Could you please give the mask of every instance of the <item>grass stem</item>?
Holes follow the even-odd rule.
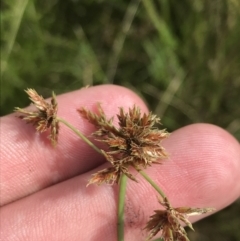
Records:
[[[126,190],[127,176],[123,174],[121,177],[120,182],[119,198],[118,207],[118,241],[124,241],[124,208],[125,194]]]
[[[68,127],[75,133],[86,143],[96,151],[101,154],[103,154],[100,149],[96,146],[86,137],[77,129],[65,120],[59,117],[57,117],[57,120],[62,123],[66,125]]]
[[[139,172],[147,182],[149,182],[150,185],[160,194],[163,199],[167,197],[166,196],[164,193],[154,181],[143,171],[139,171]]]
[[[14,43],[15,43],[19,28],[25,11],[28,3],[28,0],[24,0],[22,1],[15,1],[15,2],[12,6],[13,17],[11,22],[10,23],[8,39],[8,41],[6,41],[7,44],[5,48],[5,52],[2,54],[3,60],[1,66],[1,77],[2,77],[4,72],[7,67],[9,56],[10,56],[13,49]]]
[[[122,24],[122,27],[115,40],[114,41],[113,46],[112,55],[109,59],[108,66],[107,75],[107,79],[108,83],[113,83],[114,79],[117,69],[120,56],[125,40],[130,29],[135,16],[139,6],[141,0],[132,0],[129,4],[126,11]]]

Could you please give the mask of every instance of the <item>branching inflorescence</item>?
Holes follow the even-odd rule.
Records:
[[[52,95],[51,103],[46,102],[34,89],[27,89],[26,92],[37,109],[36,111],[29,111],[16,107],[15,111],[21,113],[19,117],[29,123],[33,124],[38,132],[42,133],[50,129],[50,133],[49,137],[54,147],[58,142],[59,123],[65,124],[75,132],[81,138],[93,148],[105,156],[106,160],[110,163],[109,167],[93,174],[88,184],[95,184],[99,185],[103,183],[112,184],[119,184],[121,179],[125,174],[129,179],[138,182],[131,170],[135,170],[141,173],[144,178],[155,188],[160,195],[159,202],[165,210],[156,210],[144,228],[150,233],[146,240],[151,240],[155,235],[159,234],[164,241],[189,241],[183,226],[184,224],[193,229],[192,225],[188,219],[188,216],[202,214],[213,211],[213,208],[172,207],[167,197],[160,188],[152,180],[147,174],[142,171],[153,164],[162,164],[164,159],[169,156],[161,144],[162,140],[170,135],[165,129],[158,129],[155,125],[160,123],[160,118],[151,113],[144,113],[143,115],[138,107],[133,105],[126,113],[122,107],[119,108],[118,121],[118,127],[114,126],[113,122],[113,118],[108,119],[105,114],[100,104],[98,104],[98,113],[93,113],[82,106],[78,111],[82,117],[86,119],[98,129],[93,134],[96,140],[107,144],[107,150],[102,150],[97,147],[86,137],[66,121],[57,116],[58,105],[54,93]],[[119,241],[124,240],[119,237]],[[119,212],[118,215],[124,215]],[[123,238],[123,235],[118,236]]]
[[[95,183],[100,184],[104,182],[109,183],[118,183],[122,174],[124,174],[132,180],[136,181],[136,178],[130,173],[129,168],[132,167],[138,171],[152,165],[154,163],[161,163],[163,158],[167,158],[167,154],[161,145],[161,141],[169,135],[165,130],[160,130],[154,127],[154,124],[160,122],[160,120],[157,116],[150,113],[141,115],[140,109],[135,106],[127,112],[124,112],[123,108],[119,108],[118,121],[119,126],[118,128],[113,125],[113,119],[107,119],[100,105],[98,107],[99,114],[95,114],[82,107],[78,112],[98,129],[98,130],[92,134],[97,138],[98,141],[106,143],[108,147],[108,151],[102,151],[106,158],[111,163],[111,167],[98,172],[94,175],[90,181],[90,183]]]

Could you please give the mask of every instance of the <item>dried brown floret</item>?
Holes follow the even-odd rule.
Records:
[[[17,107],[16,106],[15,111],[21,113],[19,117],[27,122],[33,124],[36,128],[37,131],[42,133],[43,132],[47,131],[47,129],[50,129],[50,133],[49,137],[53,145],[56,145],[58,136],[59,128],[59,123],[57,119],[57,114],[58,106],[56,100],[55,94],[53,92],[52,96],[51,103],[46,102],[43,97],[38,94],[34,89],[28,89],[24,91],[29,95],[29,99],[31,100],[38,110],[36,111],[28,111]]]
[[[133,167],[138,171],[150,166],[154,163],[162,163],[162,160],[168,156],[161,144],[161,141],[169,135],[165,129],[161,130],[153,126],[157,123],[160,124],[160,119],[151,113],[145,114],[142,115],[140,109],[134,105],[128,112],[124,112],[123,108],[119,108],[119,114],[117,115],[119,123],[119,127],[115,127],[113,124],[113,118],[107,119],[105,114],[100,105],[98,105],[98,113],[96,114],[84,108],[79,109],[78,112],[91,123],[96,126],[97,130],[94,134],[98,141],[106,143],[109,149],[106,152],[108,161],[112,164],[115,175],[111,180],[115,180],[112,182],[118,183],[119,178],[123,172],[132,180],[137,181],[129,171],[129,167]],[[98,179],[100,183],[104,182],[103,177],[103,172],[106,177],[106,172],[109,173],[109,170],[105,170],[94,175],[94,181],[96,184]],[[106,182],[109,183],[108,178],[106,178]],[[91,178],[90,182],[93,183]]]
[[[173,208],[166,197],[163,201],[159,200],[160,203],[164,206],[166,210],[154,210],[155,214],[151,216],[145,228],[150,232],[146,240],[147,241],[151,240],[157,233],[161,232],[161,238],[165,241],[189,241],[187,234],[182,225],[183,223],[189,227],[193,230],[192,225],[188,219],[188,216],[194,215],[198,215],[214,211],[214,208],[199,208],[183,207]]]

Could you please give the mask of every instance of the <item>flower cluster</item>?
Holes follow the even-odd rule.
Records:
[[[158,129],[154,124],[160,124],[160,119],[151,113],[147,113],[142,114],[139,108],[134,106],[126,112],[121,108],[119,108],[118,121],[118,127],[114,126],[113,122],[113,118],[108,119],[102,109],[100,103],[98,106],[98,112],[94,113],[84,108],[77,110],[80,114],[98,129],[93,134],[97,140],[107,145],[107,150],[102,150],[97,147],[82,134],[77,129],[61,118],[57,117],[58,106],[54,92],[52,95],[51,103],[46,102],[34,89],[27,89],[26,92],[37,109],[36,111],[29,111],[19,108],[15,108],[15,111],[21,113],[19,117],[29,123],[33,124],[38,132],[44,132],[50,129],[50,138],[53,145],[57,143],[59,128],[59,122],[62,122],[75,132],[83,140],[100,153],[102,153],[111,166],[94,174],[88,184],[95,183],[99,185],[103,183],[113,184],[118,183],[123,173],[132,180],[137,181],[135,177],[130,171],[131,168],[139,171],[144,178],[156,189],[163,199],[159,199],[160,204],[164,207],[165,210],[155,210],[155,212],[150,218],[145,228],[149,233],[147,241],[151,240],[159,232],[163,241],[189,241],[188,237],[183,225],[190,227],[193,231],[192,225],[188,219],[188,216],[202,214],[213,211],[213,208],[201,208],[181,207],[173,208],[165,195],[161,190],[142,170],[153,164],[161,164],[168,155],[162,145],[162,140],[169,136],[165,129]],[[120,223],[118,231],[120,231],[124,225],[122,215],[123,211],[119,211]],[[123,205],[119,202],[119,208]]]
[[[56,100],[54,92],[52,95],[51,103],[46,102],[43,97],[38,94],[34,89],[27,89],[25,92],[28,94],[30,99],[38,110],[36,111],[28,111],[17,107],[16,106],[15,111],[20,113],[23,114],[18,117],[24,120],[28,123],[30,123],[36,126],[36,130],[41,133],[47,131],[49,128],[51,133],[50,133],[49,137],[53,145],[55,146],[57,142],[57,140],[59,129],[59,123],[57,119],[57,109],[58,109]]]
[[[182,225],[182,224],[186,225],[193,230],[194,230],[191,223],[187,218],[192,215],[198,215],[211,212],[215,209],[211,208],[197,208],[183,207],[173,208],[170,204],[166,196],[163,201],[159,200],[162,206],[164,206],[165,210],[155,210],[155,214],[151,216],[149,221],[145,227],[150,233],[147,239],[147,241],[151,240],[158,232],[161,232],[161,238],[165,241],[189,241],[187,234]]]
[[[128,112],[124,112],[123,108],[119,108],[119,114],[117,115],[119,127],[115,127],[113,124],[113,118],[109,119],[108,120],[100,105],[98,105],[98,113],[96,114],[84,108],[79,109],[78,112],[91,123],[96,126],[97,130],[94,135],[98,141],[106,143],[108,147],[108,151],[102,151],[106,158],[111,163],[111,167],[104,169],[93,175],[93,176],[88,184],[95,183],[100,184],[104,182],[107,183],[118,183],[120,178],[123,173],[131,179],[135,181],[137,180],[129,171],[129,166],[139,171],[155,163],[161,163],[163,159],[167,157],[167,154],[161,144],[161,141],[169,135],[164,129],[160,130],[153,126],[157,123],[160,123],[160,119],[151,113],[141,115],[141,110],[137,107],[129,108]]]

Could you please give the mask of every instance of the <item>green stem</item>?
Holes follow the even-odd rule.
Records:
[[[17,0],[11,4],[12,10],[11,8],[12,13],[11,14],[13,15],[12,20],[10,23],[10,25],[8,31],[8,38],[6,42],[6,47],[5,47],[1,57],[2,57],[1,66],[1,76],[2,78],[3,74],[7,67],[9,56],[10,56],[13,49],[14,44],[16,41],[16,39],[23,17],[25,11],[28,3],[28,0],[17,1]]]
[[[166,195],[164,193],[154,181],[143,171],[139,171],[139,173],[143,176],[145,180],[149,182],[152,187],[160,194],[163,199],[167,198],[166,197]]]
[[[125,40],[130,29],[135,16],[139,6],[141,0],[132,0],[129,4],[126,11],[122,24],[122,27],[114,41],[113,44],[112,57],[111,55],[108,64],[107,76],[108,80],[109,83],[113,83],[114,79],[117,69],[121,52],[122,51]]]
[[[126,188],[127,177],[124,173],[121,177],[120,182],[119,196],[118,209],[118,241],[124,241],[124,204]]]
[[[63,119],[59,117],[57,117],[57,119],[58,121],[63,123],[64,124],[68,127],[75,133],[86,143],[96,151],[101,154],[103,154],[100,149],[96,146],[86,137],[77,129],[69,123]]]
[[[121,177],[120,182],[119,196],[118,209],[118,241],[124,241],[124,204],[126,188],[127,176],[123,174]],[[57,117],[57,120],[62,123],[66,125],[68,127],[75,133],[85,142],[100,154],[103,154],[99,148],[98,148],[87,138],[77,129],[69,123],[63,119],[59,117]]]

